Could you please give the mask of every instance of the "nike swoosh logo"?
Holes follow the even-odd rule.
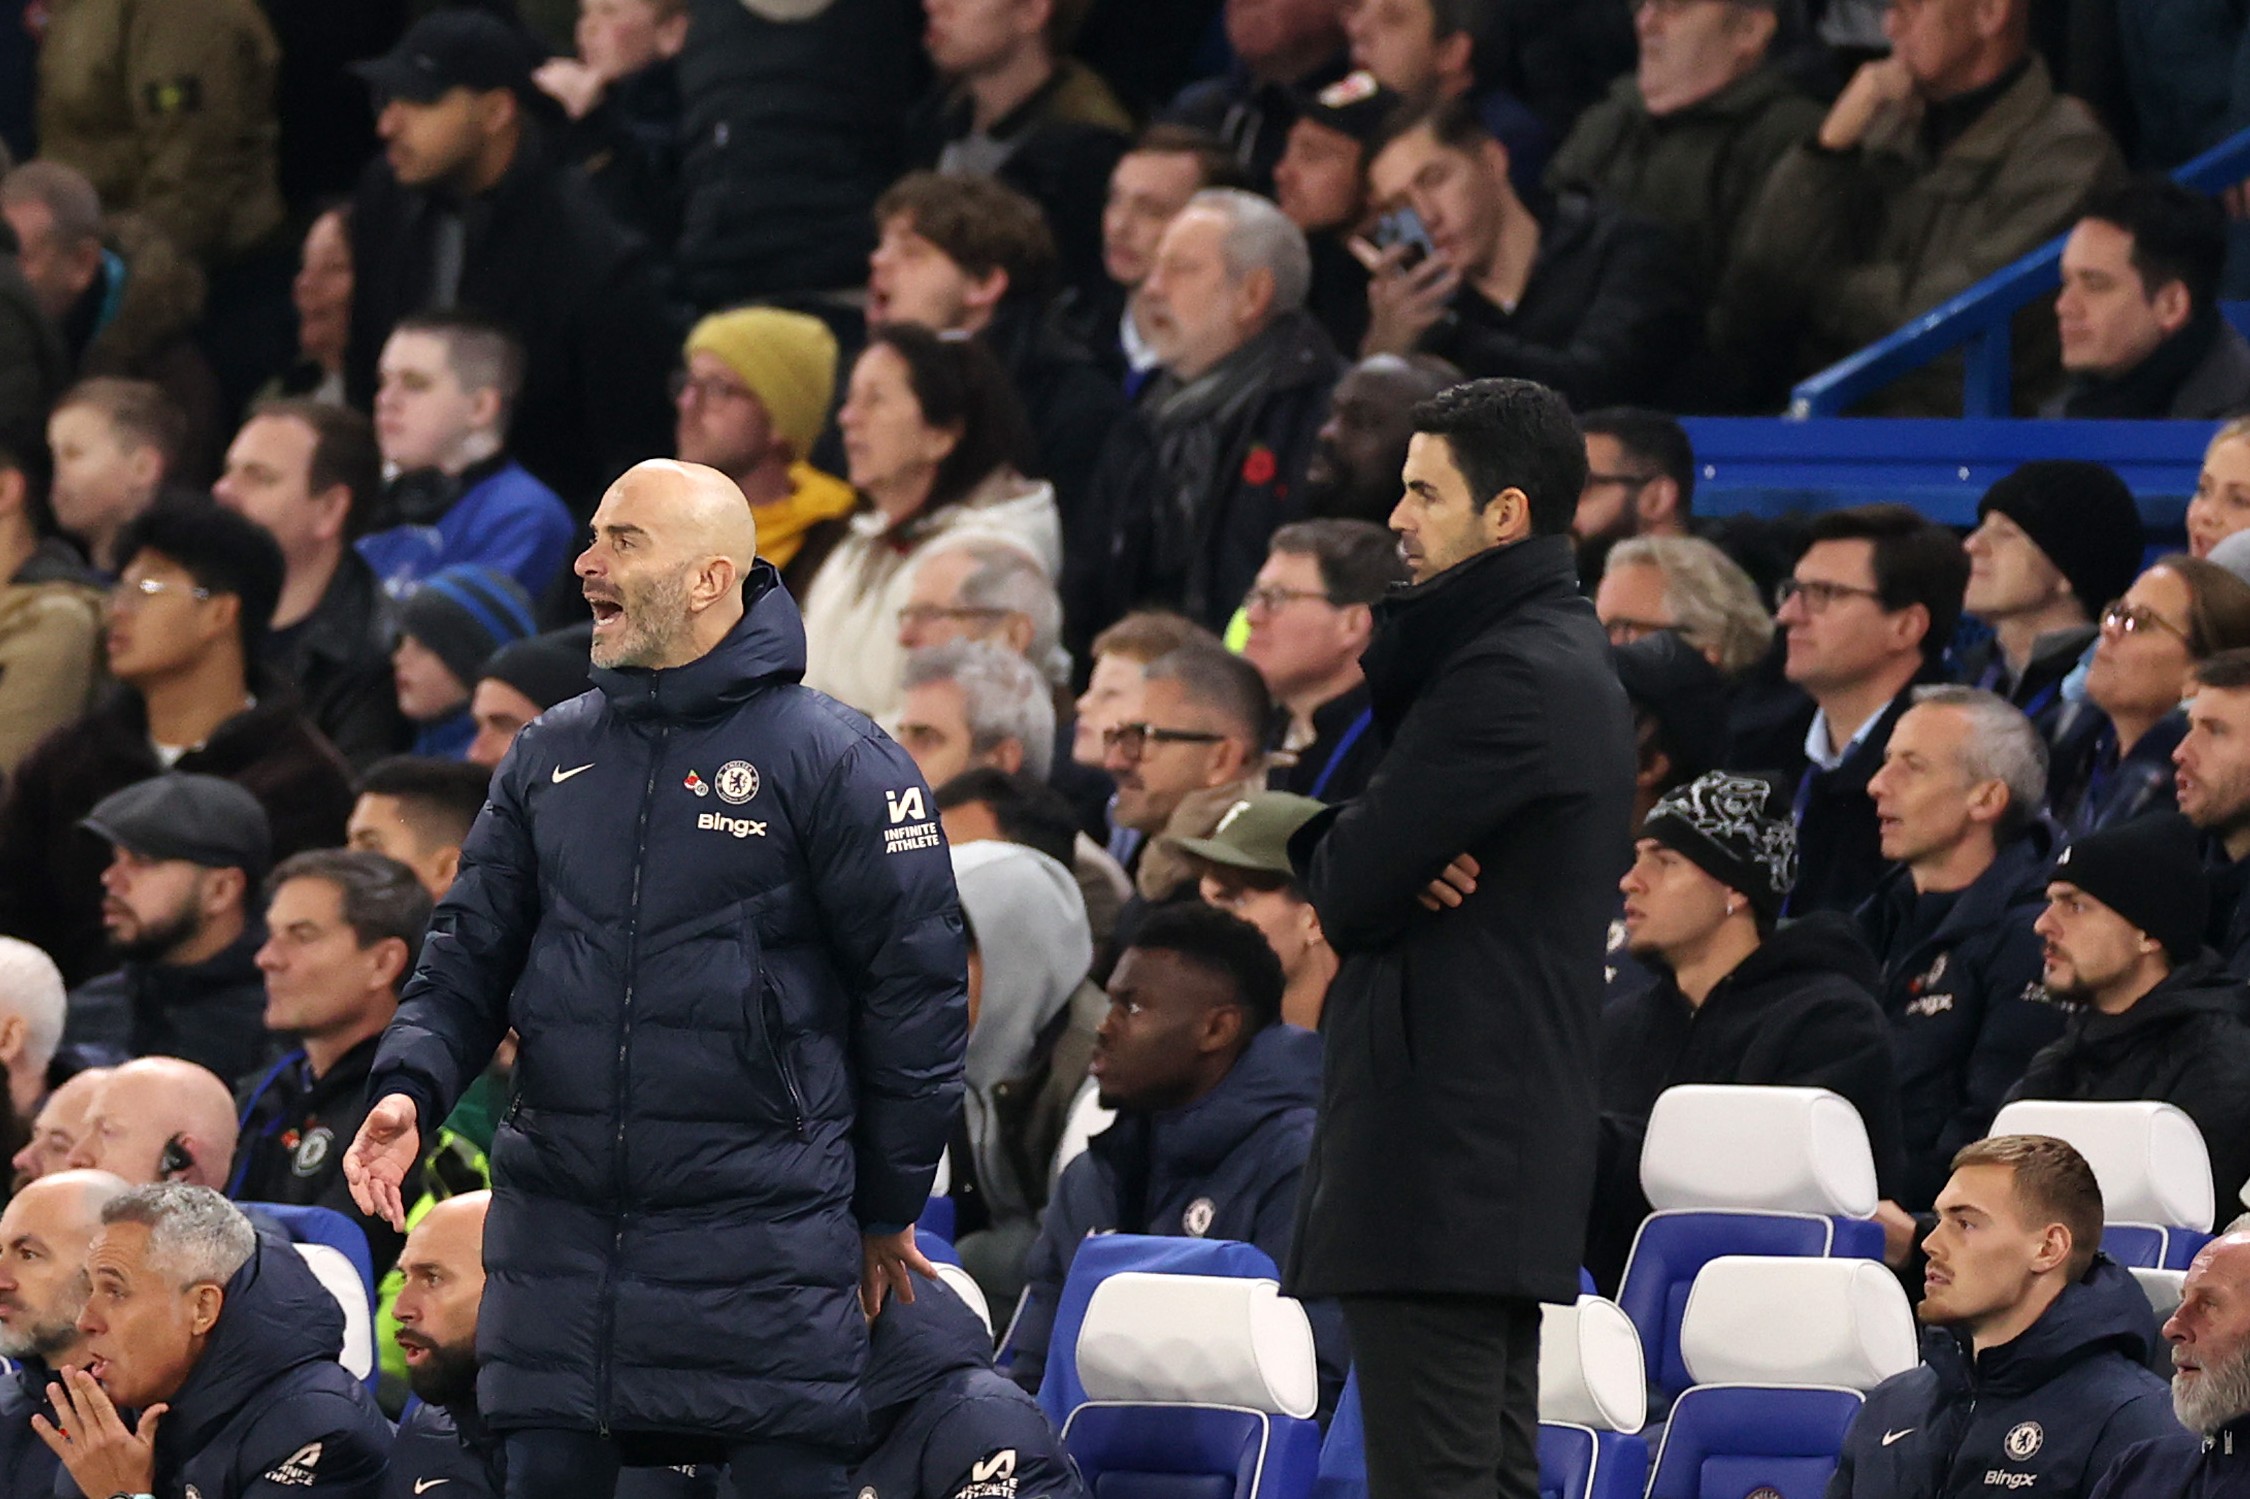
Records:
[[[552,784],[560,784],[594,767],[593,762],[567,770],[558,765],[552,770]]]
[[[1887,1431],[1881,1440],[1881,1445],[1887,1447],[1895,1443],[1913,1432],[1916,1428],[1909,1428],[1897,1431]]]
[[[450,1478],[419,1479],[413,1484],[413,1491],[417,1496],[429,1489],[450,1482]]]

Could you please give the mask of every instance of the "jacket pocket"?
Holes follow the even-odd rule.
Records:
[[[785,1102],[785,1121],[800,1137],[805,1133],[809,1111],[796,1071],[788,1040],[777,986],[770,972],[761,967],[757,981],[751,1028],[761,1061],[769,1065],[780,1084]]]

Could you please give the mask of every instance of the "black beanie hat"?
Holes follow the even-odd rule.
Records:
[[[1672,761],[1675,777],[1688,780],[1718,766],[1726,756],[1728,729],[1725,712],[1728,696],[1725,681],[1705,657],[1672,630],[1660,630],[1612,650],[1613,663],[1629,701],[1656,721],[1658,742]]]
[[[1763,918],[1777,918],[1796,876],[1797,844],[1788,795],[1770,778],[1715,770],[1665,795],[1648,814],[1642,834],[1683,855],[1713,878],[1744,895]]]
[[[439,658],[466,691],[474,688],[495,650],[534,632],[532,604],[520,585],[507,575],[490,567],[463,564],[444,568],[426,577],[399,607],[399,632],[414,638]]]
[[[2116,473],[2103,464],[2081,460],[2057,459],[2027,462],[1993,484],[1979,503],[1978,518],[1996,510],[2022,528],[2064,577],[2091,619],[2124,594],[2141,571],[2146,539],[2140,513],[2130,489]]]
[[[2074,885],[2160,944],[2175,965],[2189,961],[2201,951],[2208,917],[2209,889],[2196,830],[2183,815],[2169,810],[2140,817],[2077,839],[2059,855],[2052,872],[2053,880]]]
[[[503,646],[485,664],[481,676],[506,683],[543,711],[591,689],[589,645],[575,630],[562,635],[544,633]]]

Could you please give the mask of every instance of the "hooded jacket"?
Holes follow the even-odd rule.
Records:
[[[194,1492],[206,1499],[283,1499],[306,1492],[338,1499],[375,1499],[382,1487],[392,1432],[366,1387],[339,1364],[344,1328],[343,1310],[288,1242],[277,1234],[262,1231],[254,1254],[226,1285],[222,1311],[206,1346],[157,1428],[154,1492],[164,1495]],[[76,1487],[64,1476],[57,1491],[68,1494]]]
[[[913,1303],[892,1297],[871,1329],[869,1371],[861,1389],[875,1445],[851,1475],[855,1492],[884,1499],[1083,1499],[1087,1493],[1075,1466],[1035,1401],[993,1368],[990,1336],[980,1320],[941,1282],[917,1276]],[[1012,1488],[994,1488],[1012,1478]]]
[[[2099,1254],[2086,1274],[2063,1290],[2034,1324],[2015,1339],[1973,1355],[1966,1335],[1952,1328],[1929,1328],[1922,1337],[1923,1363],[1882,1383],[1871,1392],[1849,1431],[1826,1499],[1963,1499],[2001,1492],[2025,1492],[2051,1499],[2086,1495],[2109,1465],[2132,1445],[2177,1431],[2166,1383],[2146,1366],[2154,1322],[2146,1297],[2128,1271]]]
[[[2194,1434],[2179,1429],[2136,1446],[2126,1452],[2093,1490],[2093,1499],[2250,1499],[2250,1415],[2243,1415],[2200,1441]]]
[[[2054,839],[2043,821],[2003,846],[1985,872],[1961,892],[1921,896],[1904,866],[1892,871],[1857,915],[1862,930],[1883,968],[1878,995],[1889,1023],[1897,1076],[1904,1162],[1897,1200],[1911,1211],[1927,1210],[1949,1175],[1953,1154],[1986,1133],[2000,1102],[2038,1050],[2061,1034],[2066,1013],[2043,988],[2043,943],[2031,928],[2043,909]]]
[[[2120,1015],[2105,1014],[2087,1005],[2071,1017],[2062,1036],[2037,1053],[2008,1098],[2084,1101],[2161,1100],[2180,1106],[2200,1128],[2211,1156],[2216,1201],[2223,1217],[2250,1175],[2250,1024],[2242,985],[2207,954],[2179,968]]]
[[[479,1407],[498,1430],[535,1426],[842,1446],[857,1440],[865,1324],[857,1300],[864,1232],[901,1230],[919,1215],[959,1101],[966,960],[953,880],[934,806],[910,759],[863,717],[802,687],[804,626],[770,563],[757,563],[745,585],[745,617],[706,655],[679,668],[595,670],[597,690],[551,709],[519,736],[501,766],[371,1073],[368,1096],[407,1095],[428,1129],[482,1072],[511,1024],[521,1036],[511,1101],[495,1133],[480,1341]]]
[[[1888,1191],[1899,1170],[1899,1117],[1889,1028],[1873,995],[1881,975],[1850,922],[1832,913],[1782,925],[1693,1007],[1667,973],[1643,993],[1611,1003],[1603,1012],[1601,1084],[1602,1126],[1597,1185],[1586,1263],[1600,1286],[1615,1287],[1636,1230],[1651,1208],[1640,1186],[1640,1162],[1648,1117],[1664,1089],[1691,1083],[1829,1088],[1854,1104],[1866,1126],[1879,1180]]]
[[[254,957],[267,937],[261,923],[253,920],[236,941],[202,962],[179,965],[133,962],[70,991],[64,1039],[71,1044],[110,1050],[119,1058],[160,1055],[179,1057],[205,1067],[230,1085],[269,1062],[276,1045],[264,1025],[265,985]]]

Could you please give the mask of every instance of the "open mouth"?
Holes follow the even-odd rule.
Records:
[[[588,601],[596,628],[613,623],[622,617],[624,611],[621,603],[611,599],[589,596]]]

